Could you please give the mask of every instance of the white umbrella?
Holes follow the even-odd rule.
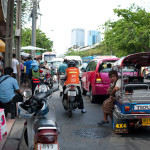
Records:
[[[24,46],[26,47],[21,47],[22,50],[48,50],[46,49],[45,49],[33,46]]]
[[[21,52],[21,55],[27,57],[30,55],[29,53]]]

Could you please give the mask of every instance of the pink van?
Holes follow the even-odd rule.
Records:
[[[88,91],[90,94],[90,99],[92,103],[96,101],[96,96],[99,95],[105,95],[107,94],[107,90],[110,85],[111,80],[110,79],[108,76],[109,71],[112,69],[113,68],[111,68],[116,61],[120,59],[116,57],[117,58],[110,58],[94,59],[91,61],[90,61],[88,65],[84,71],[83,75],[81,79],[82,94],[85,95]]]

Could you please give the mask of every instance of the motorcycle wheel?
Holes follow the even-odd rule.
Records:
[[[71,119],[72,116],[73,104],[74,103],[69,103],[69,107],[67,111],[68,111],[68,115]]]
[[[50,82],[50,88],[54,87],[53,86],[53,79],[51,77]]]
[[[68,110],[68,115],[71,119],[72,115],[72,109],[70,107]]]
[[[24,137],[26,145],[28,146],[28,140],[27,131],[27,127],[24,132]]]

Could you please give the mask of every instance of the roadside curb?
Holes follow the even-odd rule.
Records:
[[[16,119],[7,138],[4,145],[3,146],[2,150],[18,150],[21,140],[23,132],[24,126],[24,119],[20,118],[16,118]]]

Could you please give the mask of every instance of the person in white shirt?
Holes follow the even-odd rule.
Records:
[[[16,54],[13,54],[12,61],[13,75],[13,76],[16,80],[17,74],[19,75],[20,71],[19,73],[19,63],[17,59],[16,58]]]

